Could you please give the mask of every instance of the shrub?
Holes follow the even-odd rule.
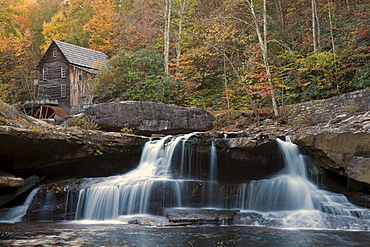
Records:
[[[98,124],[91,118],[93,117],[88,116],[87,117],[81,118],[72,119],[68,124],[70,126],[77,126],[84,129],[89,130],[98,130],[99,128]]]

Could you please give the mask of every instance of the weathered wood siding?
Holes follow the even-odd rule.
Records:
[[[84,106],[87,105],[91,104],[91,97],[88,93],[89,88],[88,81],[91,77],[91,74],[81,69],[77,68],[71,65],[69,70],[70,72],[69,78],[70,76],[70,103],[71,109],[70,107],[71,114],[81,111]]]
[[[38,92],[38,98],[43,99],[49,99],[58,100],[60,106],[69,111],[70,109],[70,82],[69,73],[70,67],[66,59],[57,46],[54,43],[48,50],[45,55],[44,58],[39,65]],[[61,67],[63,67],[67,70],[64,78],[62,78],[62,71]],[[47,68],[47,74],[45,79],[43,76],[43,70]],[[65,93],[66,94],[62,95],[62,85],[65,85]]]

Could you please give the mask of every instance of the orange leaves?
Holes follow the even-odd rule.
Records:
[[[36,2],[32,0],[23,0],[19,2],[19,3],[15,5],[14,9],[20,13],[20,15],[16,17],[17,22],[20,24],[20,31],[22,32],[32,27],[32,25],[34,25],[33,21],[29,13],[27,12],[31,9],[36,5]]]
[[[153,1],[137,0],[139,1],[133,1],[121,7],[120,12],[121,13],[120,26],[119,40],[124,47],[130,51],[134,51],[145,48],[149,46],[157,45],[159,39],[162,35],[161,30],[158,26],[161,19],[162,19],[161,12],[156,9],[157,7]]]
[[[117,24],[118,18],[118,14],[115,10],[115,5],[113,1],[109,0],[91,0],[91,5],[94,11],[94,14],[92,18],[84,27],[85,31],[89,32],[90,34],[89,44],[91,49],[98,50],[110,55],[113,53],[115,48],[117,48],[117,38],[119,31]]]

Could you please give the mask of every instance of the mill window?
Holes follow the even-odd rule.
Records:
[[[66,84],[61,84],[61,97],[66,97]]]
[[[48,69],[47,68],[43,68],[43,73],[42,71],[43,75],[43,80],[47,80]]]
[[[79,75],[79,81],[82,81],[83,79],[83,75],[81,75],[83,74]]]
[[[57,57],[57,52],[55,48],[53,51],[53,57]]]
[[[61,67],[61,78],[66,78],[66,67],[62,66]]]

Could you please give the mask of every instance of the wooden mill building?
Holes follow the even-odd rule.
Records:
[[[88,80],[96,75],[102,67],[106,65],[108,56],[105,53],[93,50],[59,41],[53,40],[51,44],[43,56],[38,65],[39,76],[36,84],[38,84],[38,98],[49,100],[58,101],[60,107],[64,108],[69,114],[73,114],[79,112],[85,107],[91,104],[93,96],[89,95],[89,90]]]

